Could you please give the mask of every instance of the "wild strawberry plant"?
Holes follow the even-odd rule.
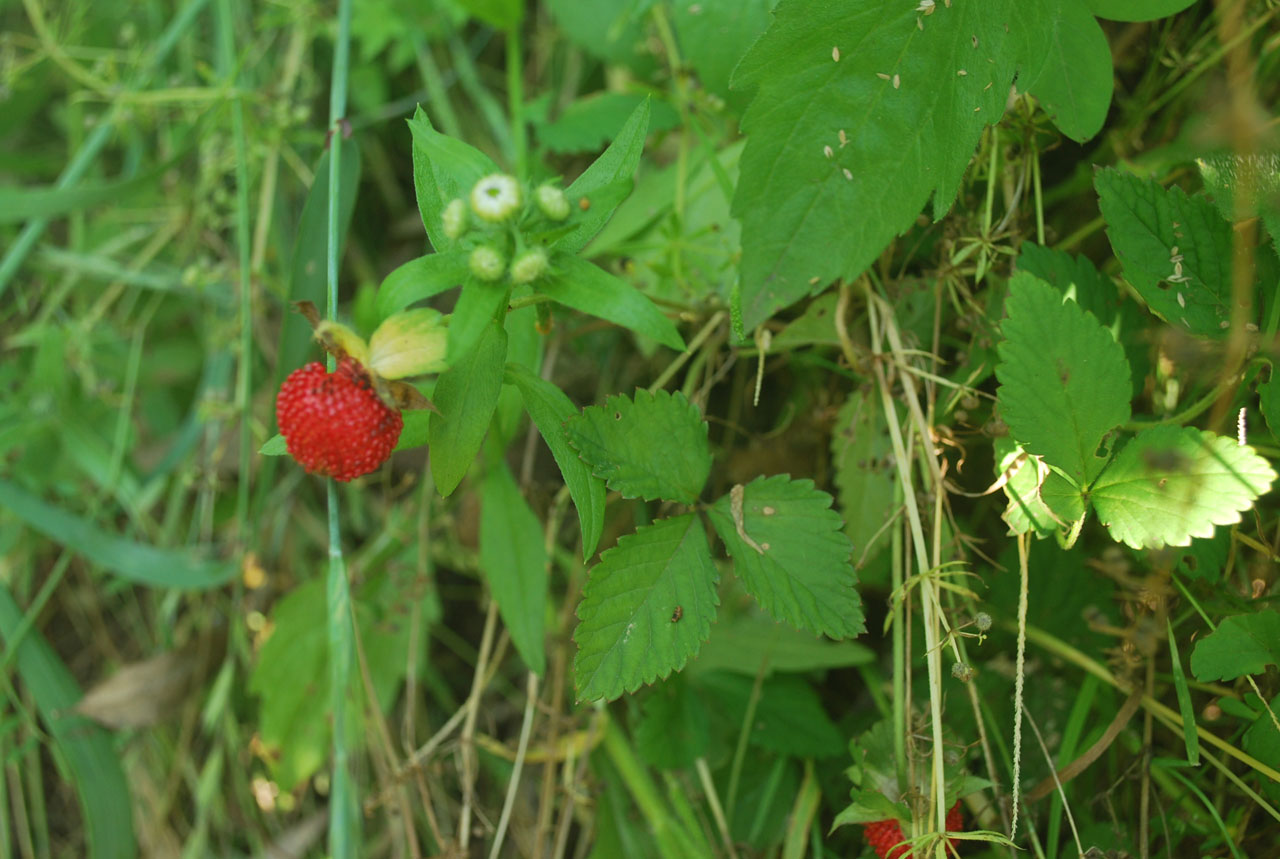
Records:
[[[340,857],[375,852],[554,856],[955,855],[1271,855],[1280,849],[1280,622],[1273,607],[1280,391],[1272,370],[1280,315],[1280,145],[1269,109],[1280,97],[1275,3],[1264,0],[819,0],[362,3],[271,14],[221,0],[212,63],[165,60],[204,14],[197,1],[157,33],[136,76],[114,81],[133,49],[55,45],[84,21],[116,38],[118,22],[95,8],[51,23],[42,4],[22,4],[33,34],[17,38],[0,170],[29,171],[37,188],[0,189],[0,290],[14,294],[3,412],[0,542],[16,558],[0,576],[0,666],[18,679],[0,722],[6,813],[0,855],[134,855],[142,820],[149,849],[195,855],[258,853],[295,838]],[[105,651],[149,655],[80,699],[83,658]],[[304,113],[333,56],[328,135]],[[70,575],[115,577],[111,587],[68,589],[72,556],[91,561]],[[67,146],[31,148],[28,128],[66,130]],[[47,790],[50,754],[77,791]],[[65,75],[65,103],[31,68]],[[65,147],[79,152],[64,171],[41,175]],[[200,602],[166,591],[175,586],[211,590]],[[174,811],[149,814],[164,784]],[[144,89],[162,67],[168,89]]]

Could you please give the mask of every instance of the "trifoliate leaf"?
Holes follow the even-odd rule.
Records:
[[[1105,435],[1130,418],[1130,393],[1129,370],[1122,348],[1092,315],[1031,274],[1019,272],[1010,281],[1006,308],[1008,317],[1000,326],[1005,339],[997,348],[1002,362],[995,371],[1001,385],[998,392],[1001,414],[1015,439],[1031,454],[1042,456],[1047,464],[1060,468],[1080,487],[1097,475],[1107,460],[1096,455]]]
[[[1193,537],[1211,537],[1215,526],[1239,523],[1242,511],[1248,509],[1259,496],[1267,492],[1277,475],[1268,463],[1248,446],[1239,446],[1236,441],[1190,427],[1161,426],[1142,431],[1123,448],[1091,488],[1091,499],[1101,521],[1107,526],[1113,538],[1136,549],[1189,545]]]
[[[682,675],[674,675],[652,689],[643,701],[640,718],[635,725],[634,736],[637,754],[650,764],[662,769],[675,769],[694,765],[697,759],[706,756],[710,741],[710,726],[707,706],[698,698]]]
[[[855,637],[865,630],[865,622],[850,557],[852,546],[843,531],[843,520],[831,507],[831,496],[816,489],[811,480],[792,480],[785,475],[757,479],[745,487],[738,486],[708,509],[708,515],[734,563],[735,572],[745,587],[774,618],[834,638]]]
[[[529,507],[505,463],[499,459],[491,464],[483,482],[480,527],[480,561],[503,621],[518,652],[530,671],[540,675],[545,671],[546,608],[548,577],[548,561],[541,522]]]
[[[892,445],[879,408],[872,397],[854,391],[838,414],[831,442],[831,454],[846,533],[852,541],[855,556],[863,566],[889,545],[889,530],[884,525],[894,513],[894,490],[897,479],[892,460]],[[835,331],[830,319],[826,318],[826,328]]]
[[[1158,182],[1108,167],[1095,174],[1095,185],[1110,242],[1123,267],[1124,274],[1153,312],[1179,329],[1200,336],[1219,338],[1226,335],[1230,317],[1232,229],[1206,198],[1200,195],[1189,196],[1178,187],[1163,188]]]
[[[477,181],[486,175],[498,172],[496,165],[484,154],[464,142],[447,136],[435,130],[423,109],[419,107],[409,124],[413,142],[413,159],[415,191],[421,216],[432,245],[438,251],[452,250],[459,242],[448,237],[444,230],[442,216],[445,208],[452,200],[467,197]]]
[[[516,364],[507,364],[506,379],[519,388],[526,409],[552,453],[578,512],[583,542],[584,561],[594,554],[603,530],[606,496],[604,481],[592,474],[590,468],[575,452],[566,438],[563,427],[565,421],[578,414],[578,410],[564,393],[556,385],[537,376],[527,369]]]
[[[1070,138],[1082,142],[1091,138],[1101,130],[1111,102],[1113,87],[1113,75],[1111,50],[1105,33],[1082,3],[1064,1],[1061,5],[1061,17],[1056,20],[1052,34],[1046,42],[1047,56],[1043,72],[1030,89],[1058,128]]]
[[[778,5],[772,24],[741,61],[733,75],[733,88],[759,87],[742,123],[748,137],[732,212],[743,221],[742,300],[745,328],[749,331],[776,311],[840,277],[852,280],[877,258],[890,240],[908,228],[932,196],[934,215],[940,217],[950,206],[985,125],[999,122],[1016,74],[1019,90],[1034,89],[1062,12],[1059,3],[1042,0],[987,0],[981,3],[938,3],[927,17],[912,2],[795,0]]]
[[[634,399],[621,395],[609,396],[603,406],[591,406],[565,423],[568,440],[597,477],[604,479],[609,487],[627,498],[662,499],[691,504],[696,502],[710,472],[711,460],[706,425],[697,408],[680,393],[637,391]]]
[[[611,700],[682,667],[708,637],[719,600],[715,587],[719,577],[712,561],[703,526],[694,514],[660,520],[620,539],[617,546],[603,553],[600,563],[591,571],[576,613],[580,621],[573,635],[579,649],[573,665],[578,701]]]
[[[1280,613],[1273,609],[1267,609],[1256,613],[1233,616],[1222,621],[1215,630],[1197,641],[1190,660],[1192,672],[1200,682],[1229,681],[1245,675],[1263,673],[1270,664],[1280,665]]]

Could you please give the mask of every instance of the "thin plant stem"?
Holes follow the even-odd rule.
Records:
[[[526,693],[526,703],[516,757],[509,778],[507,791],[489,855],[490,859],[498,859],[505,836],[518,789],[526,754],[534,717],[539,690],[538,674],[530,671],[528,675]]]
[[[333,771],[331,781],[331,807],[329,823],[329,849],[334,859],[348,859],[357,855],[359,819],[356,789],[350,774],[346,736],[346,705],[353,659],[353,632],[349,583],[341,543],[339,508],[336,484],[330,477],[326,486],[328,518],[329,564],[326,592],[330,672],[330,697],[329,704],[333,742]],[[345,115],[349,65],[351,0],[339,0],[337,33],[331,86],[329,127],[330,131],[327,263],[327,318],[336,319],[337,311],[340,241],[341,149],[343,142],[341,123]],[[335,366],[335,358],[328,356],[328,369],[332,372]]]
[[[487,610],[480,648],[474,672],[471,692],[468,698],[461,739],[463,779],[463,800],[458,827],[459,845],[464,854],[467,850],[470,839],[470,822],[472,811],[476,773],[474,738],[479,701],[485,687],[485,675],[492,652],[497,622],[497,602],[491,599]]]
[[[239,272],[239,358],[236,383],[236,410],[240,417],[240,442],[236,513],[237,532],[242,542],[248,543],[247,527],[250,490],[250,469],[252,445],[250,394],[252,378],[252,289],[248,149],[245,125],[243,93],[238,80],[225,82],[237,93],[230,104],[236,167],[236,238]],[[220,72],[225,76],[238,75],[235,55],[233,19],[231,0],[219,0],[217,9]]]

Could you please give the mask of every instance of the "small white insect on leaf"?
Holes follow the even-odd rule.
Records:
[[[958,70],[957,71],[957,76],[962,77],[967,76],[967,71],[964,69],[960,69]]]
[[[919,4],[916,8],[916,12],[923,12],[926,16],[934,13],[936,4],[934,0],[920,0]]]
[[[844,129],[840,129],[838,132],[838,138],[840,143],[840,147],[844,148],[849,142]]]
[[[832,58],[834,62],[838,63],[840,60],[840,52],[838,46],[833,46],[832,53]]]
[[[898,74],[894,74],[892,79],[894,88],[899,90],[901,81],[900,82],[900,77]]]
[[[833,157],[834,153],[833,148],[829,145],[825,145],[823,148],[824,155],[829,159]]]
[[[876,73],[876,76],[881,79],[886,81],[891,79],[891,76],[885,73]]]
[[[844,168],[842,171],[846,179],[852,181],[853,175],[850,169]]]

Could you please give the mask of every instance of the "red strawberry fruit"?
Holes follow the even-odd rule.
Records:
[[[368,372],[352,358],[343,358],[333,373],[328,373],[322,364],[313,362],[293,372],[283,384],[276,400],[277,421],[290,453],[309,472],[328,476],[344,482],[376,470],[392,454],[403,427],[403,420],[399,410],[386,405],[376,391]]]
[[[887,819],[866,824],[864,830],[865,837],[880,859],[912,859],[913,854],[907,846],[897,846],[905,839],[900,824],[896,819]],[[958,800],[946,815],[946,827],[947,831],[960,831],[963,825],[963,819]],[[957,839],[950,839],[950,844],[954,847]]]

